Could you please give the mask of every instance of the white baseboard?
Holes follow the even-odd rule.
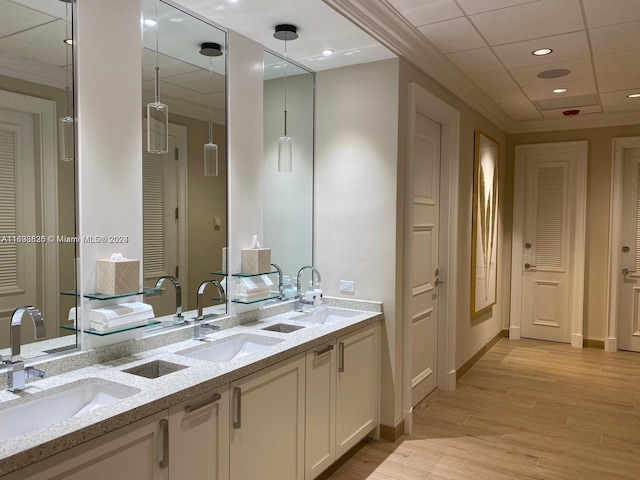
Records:
[[[521,328],[518,326],[510,326],[509,329],[509,339],[512,340],[520,340],[521,338]]]
[[[606,337],[605,340],[605,351],[608,352],[615,352],[618,350],[617,347],[617,338],[613,337]]]
[[[579,348],[583,348],[584,341],[583,336],[582,334],[572,334],[571,341],[571,343],[572,347]]]

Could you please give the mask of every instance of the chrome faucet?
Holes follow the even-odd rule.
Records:
[[[271,266],[275,268],[278,272],[279,278],[278,288],[279,296],[279,300],[283,300],[285,298],[284,291],[284,278],[282,269],[276,264],[272,262]]]
[[[176,298],[176,314],[173,318],[173,324],[175,325],[180,324],[186,322],[182,314],[181,293],[181,287],[179,282],[174,276],[167,275],[159,278],[156,283],[155,288],[159,289],[165,280],[169,280],[173,284],[175,288]]]
[[[9,365],[8,376],[8,390],[12,392],[25,389],[25,380],[34,377],[44,378],[45,374],[44,372],[33,367],[25,367],[24,362],[20,359],[21,345],[21,340],[20,329],[23,317],[27,313],[34,323],[35,335],[35,341],[42,340],[45,338],[45,327],[44,320],[40,311],[36,308],[32,306],[24,306],[16,309],[13,313],[11,319],[10,345],[11,349],[11,355],[10,360],[3,362]]]
[[[226,302],[226,294],[221,284],[215,280],[208,280],[201,283],[197,292],[197,316],[194,327],[194,339],[204,341],[205,339],[205,331],[218,331],[219,327],[202,323],[204,319],[203,310],[203,295],[206,288],[209,284],[213,284],[218,290],[221,302]]]
[[[301,280],[302,274],[305,269],[311,269],[312,273],[312,280],[315,288],[318,288],[319,284],[321,281],[321,277],[320,273],[316,267],[312,266],[303,266],[299,271],[297,275],[297,287],[296,304],[293,309],[297,311],[302,311],[304,305],[313,305],[313,302],[306,301],[301,291]]]

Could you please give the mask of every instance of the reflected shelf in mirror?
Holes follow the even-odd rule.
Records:
[[[254,300],[249,301],[245,301],[240,299],[232,299],[231,301],[232,303],[250,305],[248,304],[253,304],[267,301],[272,300],[280,299],[280,297],[277,293],[273,295],[265,298]]]
[[[144,287],[140,291],[122,294],[113,295],[109,294],[95,293],[91,293],[82,295],[83,298],[94,300],[101,300],[99,301],[107,300],[125,298],[133,296],[142,295],[150,295],[162,293],[162,289]],[[61,292],[61,295],[66,296],[75,296],[79,298],[80,294],[74,291],[68,291],[64,292]]]
[[[82,330],[82,332],[90,335],[97,336],[107,336],[130,331],[134,330],[143,329],[161,324],[160,321],[153,320],[143,325],[130,326],[108,331],[100,331],[90,328]],[[71,331],[77,331],[77,328],[74,326],[61,326],[60,328],[64,330]]]

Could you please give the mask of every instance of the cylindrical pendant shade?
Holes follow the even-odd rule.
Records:
[[[287,173],[292,172],[292,141],[291,137],[285,136],[279,137],[278,148],[278,172]]]
[[[168,131],[169,126],[168,109],[167,105],[157,102],[147,104],[147,151],[150,153],[162,154],[168,152],[168,142],[169,138]]]
[[[74,125],[73,118],[69,116],[66,116],[59,119],[58,126],[59,159],[62,161],[74,161]]]
[[[218,146],[212,143],[208,143],[204,145],[204,176],[218,176]]]

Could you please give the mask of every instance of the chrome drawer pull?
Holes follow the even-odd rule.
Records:
[[[212,396],[212,397],[194,405],[189,405],[185,406],[185,410],[188,414],[210,404],[219,401],[221,398],[221,394],[217,393]]]
[[[314,351],[315,356],[320,356],[325,354],[333,350],[334,346],[331,344],[330,344],[325,347],[319,350]]]

